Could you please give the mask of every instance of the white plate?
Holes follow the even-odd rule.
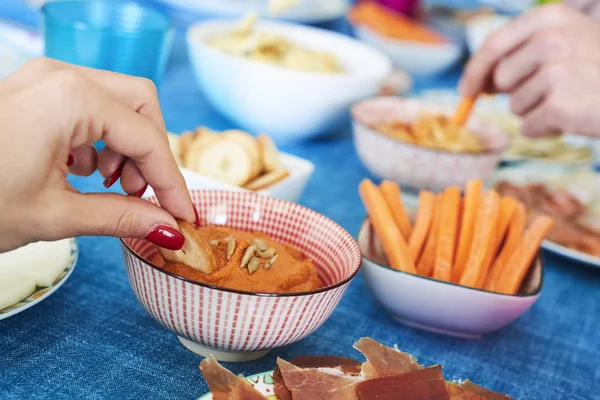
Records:
[[[158,2],[174,8],[202,15],[223,16],[233,17],[240,16],[250,12],[255,12],[264,17],[269,17],[267,4],[267,0],[157,0]],[[317,23],[324,22],[343,17],[349,8],[349,3],[345,0],[302,0],[299,4],[278,17],[287,20],[305,23]]]
[[[71,274],[76,264],[78,257],[78,247],[75,239],[67,239],[50,243],[35,243],[15,251],[18,256],[16,259],[21,260],[26,260],[34,262],[42,262],[48,250],[48,246],[52,246],[52,250],[66,253],[65,258],[56,259],[58,266],[62,271],[50,286],[46,287],[36,287],[35,291],[30,295],[16,304],[0,310],[0,320],[8,318],[25,310],[41,302],[61,287]],[[12,260],[10,253],[5,253],[0,260],[3,262],[11,262]],[[40,246],[45,246],[45,251],[40,252]]]
[[[596,188],[600,188],[600,174],[593,175],[598,179],[596,183],[586,180],[582,181],[577,179],[577,172],[573,173],[559,173],[552,171],[540,171],[541,168],[507,168],[498,171],[492,179],[487,183],[487,187],[492,187],[501,180],[506,180],[517,185],[522,185],[530,183],[539,182],[545,183],[557,187],[563,187],[574,194],[585,204],[589,207],[593,207],[597,203],[596,199],[600,196],[600,190],[596,189],[596,193],[589,193],[589,186],[593,185]],[[595,257],[579,251],[571,249],[556,243],[547,240],[542,243],[542,248],[547,251],[564,257],[571,260],[596,268],[600,268],[600,257]],[[580,193],[575,193],[579,185],[584,186],[588,186],[587,195]],[[567,182],[571,181],[573,187],[569,187]],[[588,174],[582,170],[581,174]]]
[[[258,392],[265,396],[270,400],[275,400],[279,399],[274,395],[274,382],[273,377],[274,371],[268,371],[246,377],[244,379],[250,383]],[[200,400],[211,400],[214,398],[210,392],[197,399]]]

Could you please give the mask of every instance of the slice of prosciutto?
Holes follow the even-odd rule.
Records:
[[[244,378],[234,374],[220,365],[213,356],[203,360],[200,365],[200,369],[208,385],[214,400],[266,400],[268,399],[254,389],[251,384],[247,382]]]
[[[447,382],[446,385],[451,400],[512,400],[509,396],[490,391],[467,380],[461,383],[457,383]]]
[[[443,375],[441,366],[435,366],[399,375],[373,379],[364,381],[358,384],[357,389],[360,400],[394,400],[398,399],[407,400],[450,400]]]
[[[370,338],[362,338],[354,344],[354,348],[363,354],[367,360],[363,365],[362,371],[363,375],[366,380],[383,377],[394,376],[423,369],[424,367],[418,363],[414,356],[386,346]]]
[[[300,368],[327,368],[337,370],[346,374],[356,376],[360,374],[362,366],[362,363],[356,360],[344,357],[332,356],[301,356],[290,360],[290,363]],[[278,366],[274,371],[273,378],[275,383],[274,388],[275,393],[279,400],[292,400],[292,394],[285,384],[279,368]]]
[[[331,399],[342,400],[360,400],[357,394],[356,387],[362,378],[348,375],[334,368],[300,368],[278,357],[277,364],[286,386],[292,394],[293,400],[327,400]]]

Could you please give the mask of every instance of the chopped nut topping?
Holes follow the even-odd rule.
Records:
[[[248,263],[253,256],[256,249],[256,247],[252,245],[251,244],[246,250],[243,257],[242,258],[240,268],[244,268]]]
[[[219,243],[219,241],[217,240],[211,240],[208,242],[210,246],[214,246],[213,247],[218,245]]]
[[[263,258],[271,258],[276,255],[276,250],[272,248],[267,248],[266,250],[262,251],[258,250],[256,251],[256,255]]]
[[[234,252],[236,247],[236,243],[233,239],[228,242],[227,253],[227,260],[231,260],[230,259]]]
[[[259,266],[259,262],[258,258],[254,257],[253,257],[249,260],[248,265],[248,272],[251,274],[255,272],[258,268]]]
[[[268,248],[268,247],[261,239],[257,238],[254,241],[254,243],[258,249],[258,250],[262,251],[266,251]]]
[[[264,269],[266,270],[270,269],[275,262],[278,257],[278,255],[275,255],[275,256],[268,260],[266,264],[264,265]]]

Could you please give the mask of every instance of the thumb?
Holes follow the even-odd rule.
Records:
[[[185,240],[183,235],[179,232],[175,219],[165,210],[145,200],[132,196],[126,196],[114,193],[80,193],[67,191],[60,194],[63,198],[55,200],[56,207],[52,208],[49,224],[52,228],[51,240],[68,237],[81,236],[111,236],[121,238],[145,238],[158,246],[173,250],[179,250],[183,245]]]

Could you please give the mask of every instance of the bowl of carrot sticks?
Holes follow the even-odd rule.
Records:
[[[476,338],[506,326],[527,311],[539,297],[543,283],[543,265],[539,256],[541,244],[553,226],[553,220],[546,216],[537,216],[528,224],[525,206],[514,198],[500,196],[494,189],[484,190],[481,180],[470,180],[464,187],[452,186],[437,194],[426,190],[420,191],[418,208],[405,206],[399,186],[392,181],[384,181],[378,186],[366,179],[359,186],[360,195],[368,215],[359,232],[358,240],[363,256],[363,274],[368,286],[383,307],[395,320],[414,327],[449,335],[467,338]]]
[[[405,187],[415,190],[423,189],[437,191],[449,186],[463,186],[471,179],[485,180],[493,174],[508,143],[508,135],[496,126],[475,116],[469,118],[465,125],[457,124],[452,120],[454,112],[452,108],[428,102],[418,99],[382,96],[363,100],[355,104],[351,109],[355,149],[362,163],[374,176],[399,182]]]

